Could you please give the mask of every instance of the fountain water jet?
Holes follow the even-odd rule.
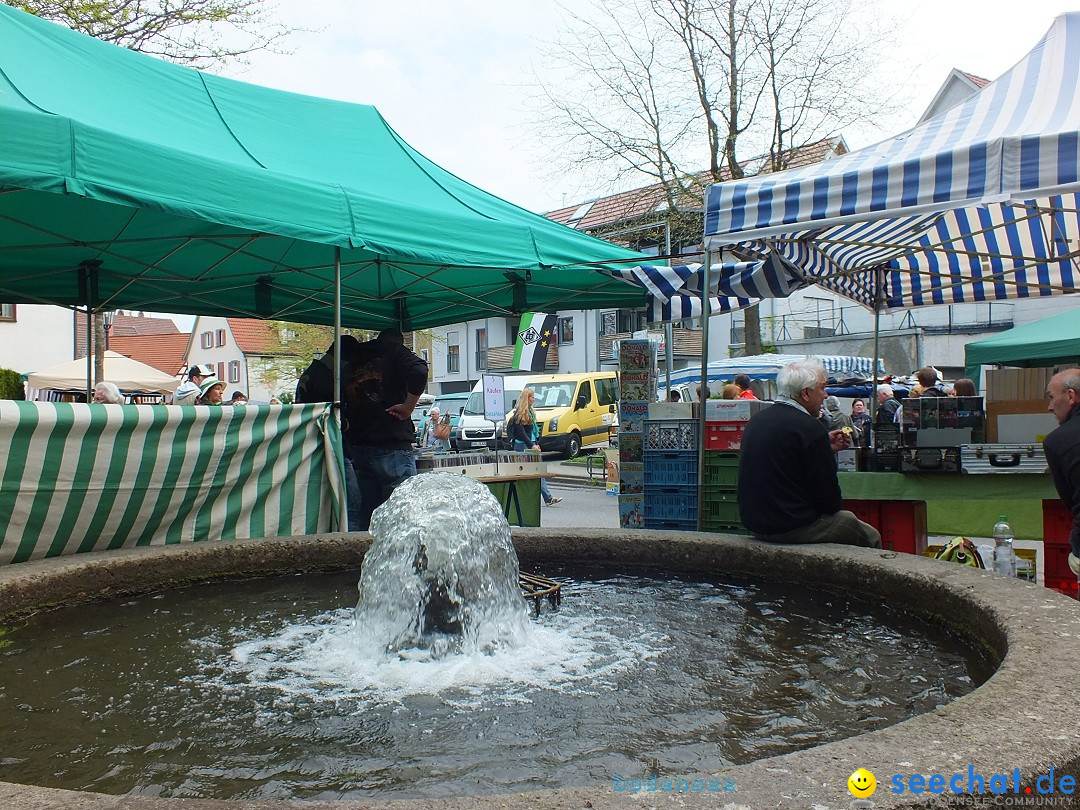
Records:
[[[508,524],[497,501],[485,486],[465,476],[446,473],[429,473],[406,480],[374,514],[371,529],[373,543],[365,558],[358,587],[360,595],[355,614],[357,633],[362,643],[410,657],[441,657],[449,654],[481,652],[523,645],[529,629],[527,610],[518,585],[519,565]]]

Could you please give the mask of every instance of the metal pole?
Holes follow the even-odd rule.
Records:
[[[711,313],[710,300],[710,278],[711,252],[706,248],[702,270],[702,302],[701,321],[702,341],[701,364],[701,385],[698,400],[698,468],[697,473],[698,501],[700,505],[703,494],[703,483],[705,464],[706,409],[708,373],[707,369],[708,365],[709,323]],[[700,531],[702,511],[699,506],[698,512],[697,526]]]
[[[341,247],[334,247],[334,339],[333,388],[334,412],[339,424],[339,434],[341,426],[341,403],[340,399],[341,383],[341,315],[342,303],[341,280]],[[339,520],[338,531],[348,531],[348,509],[346,483],[343,478],[338,495]],[[351,464],[351,460],[343,457],[344,463]],[[342,433],[342,443],[345,439]]]
[[[666,379],[665,390],[669,401],[671,396],[671,373],[673,361],[673,327],[671,321],[669,320],[665,322],[665,369]],[[666,220],[663,222],[665,234],[665,255],[671,257],[671,241],[670,224]]]
[[[86,402],[91,403],[92,387],[93,360],[94,354],[92,345],[93,315],[89,301],[86,308],[86,341],[87,361],[86,384]]]
[[[874,293],[874,330],[872,368],[872,378],[873,382],[870,399],[870,423],[871,439],[869,446],[876,449],[876,433],[875,429],[877,409],[878,366],[880,331],[880,317],[882,306],[883,269],[879,267],[875,270]]]

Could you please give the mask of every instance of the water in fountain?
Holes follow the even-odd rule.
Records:
[[[449,654],[487,653],[523,645],[529,630],[527,610],[518,585],[518,559],[511,541],[510,529],[499,505],[486,486],[467,477],[448,473],[428,473],[406,480],[374,514],[371,527],[374,542],[365,557],[360,578],[355,629],[362,645],[414,659],[440,658]]]

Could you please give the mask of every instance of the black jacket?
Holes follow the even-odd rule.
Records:
[[[387,408],[405,401],[409,394],[422,394],[426,386],[428,369],[427,363],[400,344],[390,340],[375,339],[359,345],[343,384],[347,439],[351,445],[384,447],[390,449],[406,449],[413,446],[415,440],[414,425],[410,419],[400,420],[386,412]]]
[[[742,521],[747,528],[759,535],[778,534],[811,524],[823,515],[837,513],[842,507],[842,498],[828,433],[819,421],[801,409],[778,403],[753,416],[745,429],[742,441],[738,478],[738,499]]]
[[[1070,537],[1071,550],[1074,555],[1080,556],[1080,405],[1076,405],[1071,411],[1065,422],[1044,438],[1043,445],[1048,465],[1059,496],[1066,507],[1073,515],[1073,524]]]

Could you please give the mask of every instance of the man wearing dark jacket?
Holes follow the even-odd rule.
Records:
[[[824,371],[817,361],[805,360],[787,364],[777,375],[778,397],[776,403],[753,416],[744,431],[739,464],[738,499],[742,521],[758,539],[779,543],[806,543],[829,542],[880,548],[881,540],[879,532],[843,508],[833,452],[849,447],[852,438],[842,430],[827,431],[816,417],[826,396]]]
[[[415,433],[410,416],[427,384],[428,367],[426,362],[404,347],[402,333],[396,329],[386,329],[374,340],[360,344],[356,349],[344,387],[346,434],[361,493],[360,523],[363,530],[369,529],[372,511],[388,499],[394,488],[407,478],[416,475],[414,447]]]
[[[1074,573],[1080,575],[1080,368],[1071,368],[1056,374],[1050,381],[1047,388],[1048,411],[1054,414],[1060,426],[1046,436],[1043,442],[1047,463],[1060,498],[1074,518],[1070,536],[1071,552],[1069,556],[1069,564]]]

